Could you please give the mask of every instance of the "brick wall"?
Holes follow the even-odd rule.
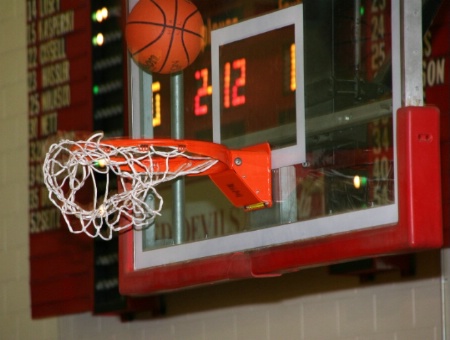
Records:
[[[167,297],[169,316],[163,318],[122,323],[116,317],[101,317],[88,314],[74,315],[36,321],[31,319],[30,305],[28,252],[27,131],[26,36],[25,13],[26,0],[0,2],[0,213],[0,339],[235,339],[313,339],[380,340],[441,340],[440,269],[419,275],[419,279],[402,279],[395,277],[385,281],[361,286],[356,279],[329,277],[323,268],[289,275],[283,278],[246,281],[173,294]],[[439,256],[425,257],[419,268],[439,268]]]
[[[237,304],[229,307],[196,312],[188,314],[182,314],[156,320],[140,321],[124,324],[113,318],[100,317],[94,318],[87,314],[76,316],[67,316],[59,319],[59,339],[104,339],[105,337],[135,339],[225,339],[285,339],[330,340],[334,339],[357,340],[441,340],[441,318],[439,288],[439,280],[431,278],[417,281],[411,281],[401,284],[383,284],[362,288],[353,288],[298,296],[285,300],[257,302],[241,305]],[[260,280],[259,285],[265,285]]]

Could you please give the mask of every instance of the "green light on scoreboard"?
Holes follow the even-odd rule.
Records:
[[[108,9],[105,7],[102,8],[92,13],[91,17],[92,21],[100,23],[108,18]]]
[[[363,16],[365,13],[365,7],[363,6],[361,6],[359,10],[360,14],[360,16]]]
[[[94,85],[92,91],[93,89],[93,94],[95,95],[99,94],[99,87],[98,85]]]

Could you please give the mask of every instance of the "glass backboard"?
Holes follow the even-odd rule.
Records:
[[[175,244],[172,220],[172,195],[170,186],[158,188],[165,198],[165,207],[160,218],[144,232],[135,232],[135,269],[141,269],[318,238],[393,224],[398,221],[396,143],[396,113],[400,105],[400,16],[399,1],[310,1],[219,29],[211,34],[211,61],[205,64],[212,69],[212,134],[215,141],[237,148],[263,141],[271,142],[273,166],[272,173],[274,203],[272,208],[248,213],[232,206],[208,179],[191,179],[186,182],[185,238],[181,244]],[[195,65],[184,73],[185,87],[189,87],[189,80],[197,75],[195,68],[203,70],[203,65]],[[184,120],[199,118],[186,116]]]

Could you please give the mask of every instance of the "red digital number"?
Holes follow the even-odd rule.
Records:
[[[202,98],[208,96],[212,95],[212,86],[208,84],[208,76],[209,72],[207,68],[200,69],[195,72],[195,79],[201,82],[201,86],[197,90],[196,95],[194,99],[194,114],[197,116],[204,115],[208,113],[208,105],[204,103],[202,105]]]
[[[224,75],[223,79],[224,83],[223,96],[223,104],[224,108],[229,108],[232,106],[237,106],[245,104],[246,99],[245,94],[242,93],[244,88],[246,84],[246,59],[244,58],[234,60],[231,64],[230,62],[225,63],[224,68]],[[232,83],[232,75],[237,74],[237,77],[234,78]]]

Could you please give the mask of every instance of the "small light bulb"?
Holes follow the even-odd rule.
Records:
[[[104,37],[102,33],[98,33],[96,37],[96,43],[98,46],[102,46],[104,42]]]
[[[94,166],[102,168],[106,166],[108,162],[107,161],[106,159],[100,159],[94,162]]]
[[[97,10],[93,15],[94,21],[96,21],[99,23],[100,23],[108,18],[108,11],[106,7],[104,7],[102,8]]]
[[[358,189],[362,186],[365,186],[367,183],[367,178],[363,176],[363,177],[358,176],[360,175],[355,175],[353,179],[353,184],[356,189]]]
[[[99,213],[100,216],[103,217],[106,215],[106,210],[104,205],[102,205],[104,204],[100,205],[98,209]]]
[[[96,21],[100,23],[101,22],[103,21],[103,17],[101,11],[102,10],[97,10],[95,14],[96,20]]]
[[[353,184],[356,189],[359,189],[361,184],[361,181],[359,176],[357,175],[355,176],[354,176],[353,180]]]
[[[157,82],[153,82],[152,85],[152,92],[156,92],[160,91],[161,87],[161,85],[159,81],[155,81]]]
[[[104,6],[101,10],[101,14],[103,19],[104,20],[108,18],[108,9],[105,7]]]

